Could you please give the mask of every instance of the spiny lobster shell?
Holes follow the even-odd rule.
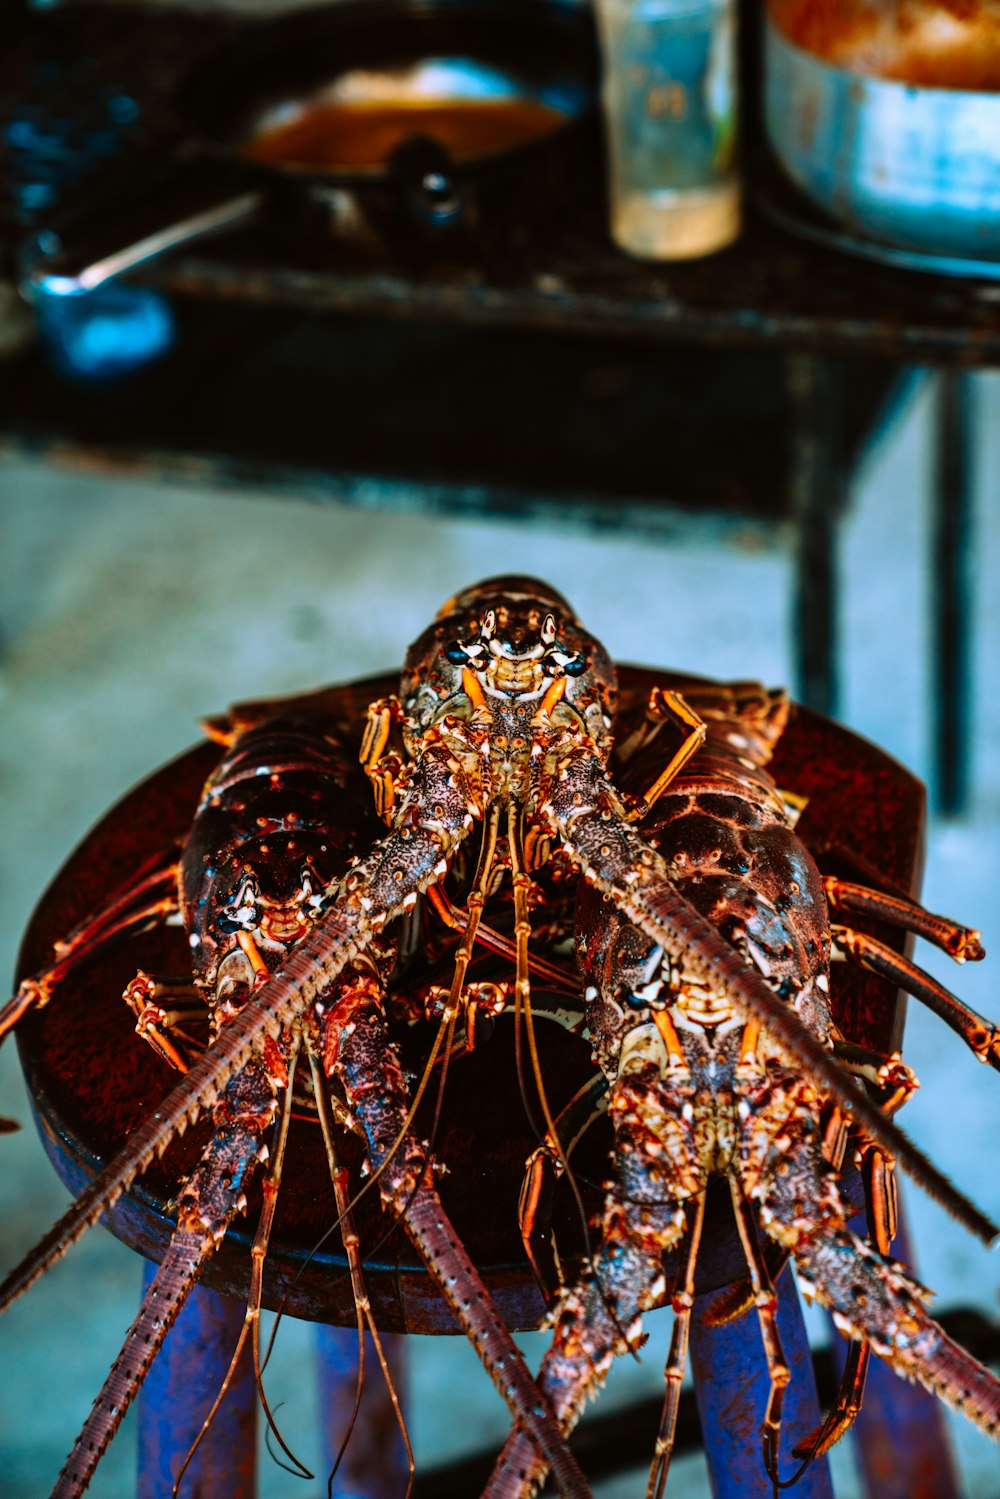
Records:
[[[63,986],[58,1002],[20,1025],[18,1039],[50,1156],[70,1188],[76,1191],[176,1080],[165,1065],[134,1038],[129,1012],[118,996],[137,966],[180,973],[188,960],[181,932],[166,929],[122,945]],[[509,1323],[516,1327],[537,1327],[545,1310],[520,1253],[515,1206],[524,1161],[534,1143],[522,1121],[510,1050],[499,1037],[476,1056],[454,1062],[437,1154],[450,1168],[440,1183],[445,1202]],[[799,827],[806,841],[850,842],[894,882],[908,885],[917,864],[924,795],[919,783],[877,750],[811,713],[798,712],[779,744],[773,767],[777,780],[811,799]],[[186,832],[204,780],[219,759],[219,747],[204,743],[142,783],[103,819],[67,863],[42,901],[24,941],[19,972],[38,969],[56,939],[149,855]],[[273,1305],[287,1292],[289,1313],[350,1323],[353,1307],[339,1247],[325,1247],[293,1285],[301,1260],[329,1224],[310,1187],[321,1165],[317,1132],[303,1121],[293,1136],[265,1297]],[[367,1268],[369,1291],[382,1326],[396,1331],[453,1331],[455,1326],[403,1235],[398,1233]],[[108,1215],[119,1238],[155,1259],[162,1253],[169,1229],[162,1206],[197,1158],[206,1125],[178,1141]],[[844,1030],[882,1048],[895,1044],[894,1008],[884,982],[839,966],[835,997]],[[555,1107],[591,1073],[587,1046],[545,1025],[539,1030]],[[251,1228],[239,1223],[208,1265],[205,1284],[237,1296],[245,1296]],[[359,733],[365,707],[394,681],[381,677],[318,694],[307,701]],[[651,684],[678,685],[673,675],[624,668],[619,740],[642,713]],[[743,1272],[738,1249],[706,1244],[700,1267],[703,1290],[724,1284]],[[373,1246],[390,1227],[371,1192],[360,1207],[363,1242]],[[567,1202],[556,1224],[562,1249],[574,1243],[575,1223]],[[234,709],[235,720],[245,725],[264,716],[267,704]],[[109,1066],[109,1058],[128,1058],[128,1066]]]

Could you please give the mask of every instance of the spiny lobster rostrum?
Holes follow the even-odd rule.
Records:
[[[939,941],[958,957],[982,956],[974,935],[906,901],[821,877],[791,829],[785,805],[764,769],[786,707],[780,696],[656,693],[647,720],[618,750],[621,785],[610,776],[617,686],[610,658],[554,591],[530,578],[483,582],[450,600],[408,653],[399,695],[373,704],[360,754],[388,832],[369,846],[369,814],[348,769],[344,741],[292,718],[238,736],[206,791],[202,814],[179,862],[143,872],[126,894],[66,944],[53,968],[25,983],[0,1017],[0,1034],[55,992],[60,973],[94,946],[179,900],[195,955],[195,988],[210,1007],[209,1036],[191,1030],[190,995],[140,986],[130,995],[148,1037],[186,1074],[0,1290],[0,1307],[27,1288],[202,1111],[214,1116],[213,1141],[183,1191],[173,1244],[56,1491],[80,1493],[198,1268],[243,1202],[243,1182],[276,1111],[287,1119],[296,1056],[308,1058],[346,1245],[351,1211],[337,1162],[337,1120],[360,1135],[388,1207],[401,1218],[509,1405],[516,1424],[493,1479],[491,1493],[528,1495],[550,1467],[565,1495],[589,1492],[563,1435],[615,1354],[634,1344],[639,1315],[670,1292],[678,1315],[668,1368],[668,1398],[650,1485],[655,1492],[665,1481],[706,1184],[714,1174],[729,1181],[774,1385],[764,1430],[764,1460],[773,1471],[785,1370],[774,1326],[771,1283],[782,1261],[757,1248],[755,1218],[857,1341],[853,1390],[869,1345],[993,1431],[1000,1415],[999,1385],[942,1334],[904,1271],[847,1232],[833,1174],[850,1120],[871,1182],[873,1238],[886,1249],[895,1160],[984,1239],[997,1232],[898,1131],[888,1117],[912,1083],[898,1058],[837,1057],[826,980],[831,938],[826,903],[865,911]],[[539,1386],[531,1379],[440,1206],[388,1024],[385,995],[399,931],[428,891],[445,911],[444,879],[461,893],[449,982],[418,1094],[454,1041],[478,938],[510,954],[514,1008],[531,1035],[530,909],[545,866],[583,876],[577,919],[591,1041],[609,1085],[616,1160],[591,1276],[567,1290]],[[999,1065],[997,1031],[872,940],[837,927],[831,940],[930,1001],[986,1061]],[[482,918],[500,880],[509,880],[514,930],[504,940]],[[823,1446],[848,1424],[849,1392],[814,1443]],[[459,849],[477,822],[483,835],[471,879]],[[268,840],[239,845],[248,800]],[[678,1283],[664,1286],[663,1253],[683,1244]],[[351,1264],[359,1319],[369,1318],[358,1256]],[[543,1102],[550,1150],[565,1165],[558,1127]],[[875,1083],[875,1100],[851,1078],[848,1067]],[[282,775],[261,778],[277,758]]]

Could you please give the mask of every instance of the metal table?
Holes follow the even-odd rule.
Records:
[[[752,97],[748,112],[750,206],[746,231],[734,247],[703,262],[655,267],[629,262],[606,237],[596,136],[584,185],[541,230],[511,224],[509,233],[465,236],[453,251],[378,255],[330,240],[321,221],[284,230],[278,218],[143,269],[142,281],[168,293],[182,309],[182,341],[156,376],[136,375],[132,392],[146,412],[153,396],[164,420],[138,421],[127,390],[81,399],[30,353],[0,371],[5,398],[0,451],[57,453],[59,458],[239,483],[249,479],[349,503],[426,505],[456,511],[489,509],[666,535],[706,523],[742,534],[790,535],[795,574],[790,610],[800,700],[832,714],[838,706],[838,529],[853,461],[882,416],[894,372],[921,364],[939,369],[937,444],[928,557],[933,612],[936,798],[943,811],[958,811],[967,799],[970,707],[968,617],[974,418],[969,370],[1000,362],[1000,286],[907,272],[838,254],[790,234],[754,206],[786,192],[756,145]],[[457,453],[411,452],[390,402],[377,443],[345,452],[333,441],[317,448],[293,421],[271,421],[277,438],[264,453],[229,427],[207,432],[192,415],[157,400],[165,385],[186,392],[225,365],[244,432],[269,424],[268,396],[227,357],[251,335],[273,359],[276,319],[292,330],[299,315],[327,347],[318,368],[334,367],[346,317],[378,323],[405,353],[433,328],[446,342],[459,331],[521,336],[526,352],[579,341],[646,388],[657,366],[665,392],[683,390],[685,365],[711,358],[743,383],[744,403],[730,390],[716,422],[735,438],[727,472],[710,459],[712,421],[702,417],[697,448],[682,439],[691,422],[653,415],[637,442],[647,459],[643,476],[603,474],[582,489],[572,464],[524,463],[513,486],[497,475],[504,428]],[[72,2],[53,12],[18,11],[0,78],[0,97],[14,122],[0,149],[8,190],[0,211],[0,243],[12,263],[16,245],[82,198],[112,213],[134,152],[143,152],[144,173],[169,122],[169,89],[196,56],[234,30],[231,17]],[[623,404],[595,411],[611,455],[634,435]],[[682,451],[676,463],[659,448],[659,472],[653,473],[656,422],[666,420]],[[762,378],[773,394],[773,425],[763,428],[749,395]],[[748,446],[776,451],[748,481]],[[190,330],[210,306],[216,343]],[[747,25],[749,77],[755,78],[753,24]],[[401,466],[386,473],[385,450],[396,450]],[[552,400],[552,429],[566,411]]]

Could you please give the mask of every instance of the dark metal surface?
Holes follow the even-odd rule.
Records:
[[[722,360],[711,350],[623,344],[562,334],[395,323],[359,315],[328,320],[272,306],[184,302],[177,307],[178,342],[170,356],[113,384],[70,384],[53,373],[37,350],[0,366],[0,443],[129,474],[273,485],[301,496],[383,508],[406,507],[607,528],[668,539],[690,531],[772,543],[789,519],[794,415],[781,355],[743,350]],[[864,450],[899,387],[894,368],[880,361],[850,361],[843,440],[848,462]]]
[[[971,708],[970,700],[972,589],[975,394],[969,374],[945,369],[939,375],[936,424],[937,443],[933,477],[933,518],[928,572],[931,584],[933,629],[932,690],[936,736],[934,792],[937,805],[944,814],[959,814],[967,804],[970,778]]]
[[[793,410],[791,496],[796,524],[793,555],[794,571],[791,635],[797,670],[796,691],[802,702],[827,715],[836,716],[839,702],[838,661],[838,606],[839,520],[844,500],[845,481],[841,432],[844,374],[839,362],[799,353],[788,358],[788,377]]]

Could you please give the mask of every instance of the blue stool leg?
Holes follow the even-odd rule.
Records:
[[[764,1468],[760,1432],[770,1387],[758,1318],[754,1310],[721,1327],[705,1327],[701,1316],[716,1297],[711,1294],[695,1298],[691,1330],[690,1357],[714,1499],[772,1499],[773,1488]],[[777,1282],[778,1330],[792,1377],[785,1393],[780,1449],[780,1477],[789,1478],[800,1465],[791,1455],[793,1446],[818,1425],[820,1416],[812,1364],[801,1309],[792,1275],[786,1269]],[[828,1463],[822,1457],[809,1466],[792,1492],[796,1499],[833,1499]]]
[[[396,1499],[406,1491],[408,1464],[397,1421],[371,1336],[365,1333],[365,1382],[358,1418],[332,1487],[332,1499]],[[355,1400],[358,1363],[358,1339],[356,1329],[317,1326],[321,1420],[324,1432],[324,1454],[329,1472],[344,1439]],[[380,1337],[404,1413],[406,1408],[406,1338],[401,1334],[381,1333]]]
[[[139,1420],[138,1499],[170,1499],[175,1477],[220,1389],[244,1319],[243,1304],[196,1286],[185,1304],[147,1378],[138,1399]],[[257,1401],[252,1364],[247,1347],[216,1417],[187,1469],[180,1494],[205,1499],[254,1499],[256,1488],[256,1423]],[[144,1292],[157,1268],[148,1261],[145,1268]]]

